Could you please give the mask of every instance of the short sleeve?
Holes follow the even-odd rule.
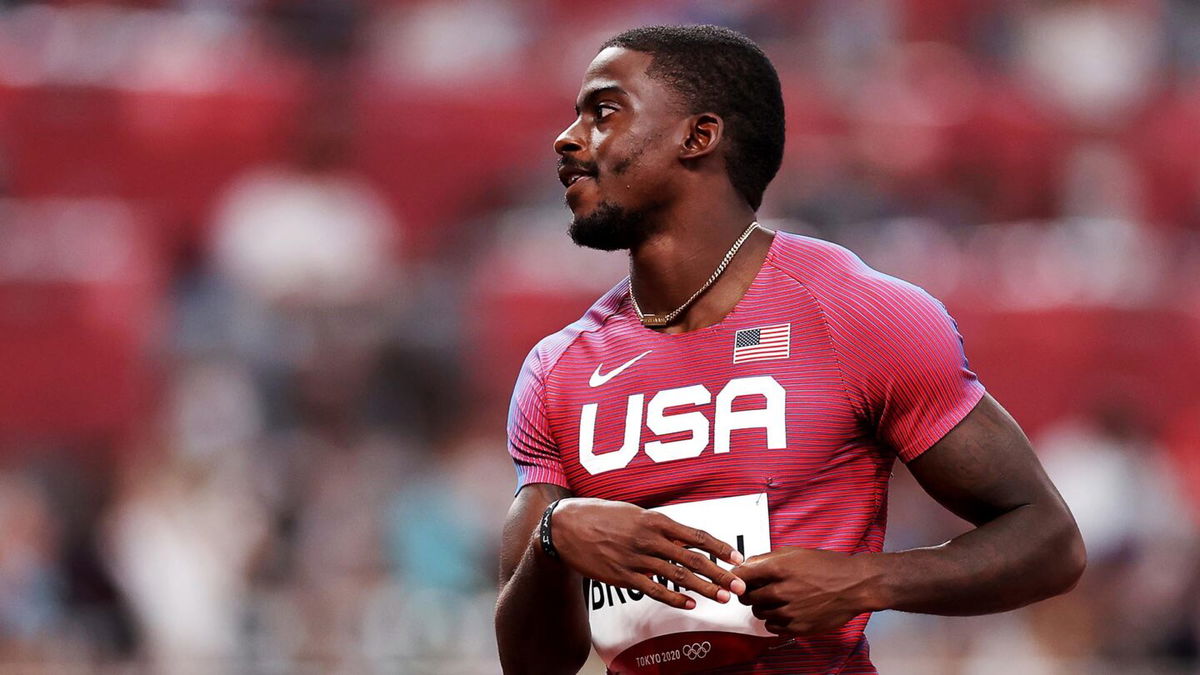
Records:
[[[536,347],[526,359],[518,376],[510,405],[507,428],[509,452],[515,464],[518,482],[517,489],[533,483],[551,483],[565,488],[569,488],[562,465],[558,447],[552,437],[545,411],[545,389],[542,362]]]
[[[912,461],[937,442],[974,408],[986,391],[969,367],[957,326],[940,302],[915,285],[873,271],[854,278],[843,290],[835,309],[828,312],[846,388],[862,416],[874,427],[878,439],[893,448],[904,463]]]

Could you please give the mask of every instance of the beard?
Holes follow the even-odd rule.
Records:
[[[569,234],[574,243],[581,246],[606,251],[634,249],[647,240],[653,232],[648,222],[644,211],[631,211],[610,202],[605,201],[586,216],[574,218],[569,229]]]

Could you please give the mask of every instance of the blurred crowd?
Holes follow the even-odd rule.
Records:
[[[958,317],[974,369],[1024,426],[1078,519],[1090,552],[1089,572],[1074,593],[1020,612],[970,619],[879,613],[867,631],[883,673],[1190,673],[1200,669],[1200,114],[1200,5],[1190,0],[806,0],[576,3],[569,0],[178,0],[103,2],[0,0],[0,668],[18,672],[497,673],[492,621],[499,529],[516,483],[503,438],[508,396],[522,358],[537,339],[571,321],[626,272],[623,256],[576,249],[569,241],[550,142],[568,124],[581,73],[602,39],[634,24],[719,22],[756,38],[779,67],[789,113],[785,163],[759,214],[767,226],[844,242],[874,266],[927,287]],[[968,527],[942,510],[897,466],[887,548],[935,545]]]

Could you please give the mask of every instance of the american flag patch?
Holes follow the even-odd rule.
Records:
[[[790,324],[781,324],[757,328],[738,330],[735,335],[735,343],[733,353],[733,364],[753,361],[773,359],[787,359],[790,354]]]

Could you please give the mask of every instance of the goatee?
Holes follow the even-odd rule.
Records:
[[[643,211],[630,211],[609,202],[603,202],[588,215],[574,218],[568,231],[572,239],[577,245],[605,251],[626,250],[635,248],[642,243],[652,234]]]

